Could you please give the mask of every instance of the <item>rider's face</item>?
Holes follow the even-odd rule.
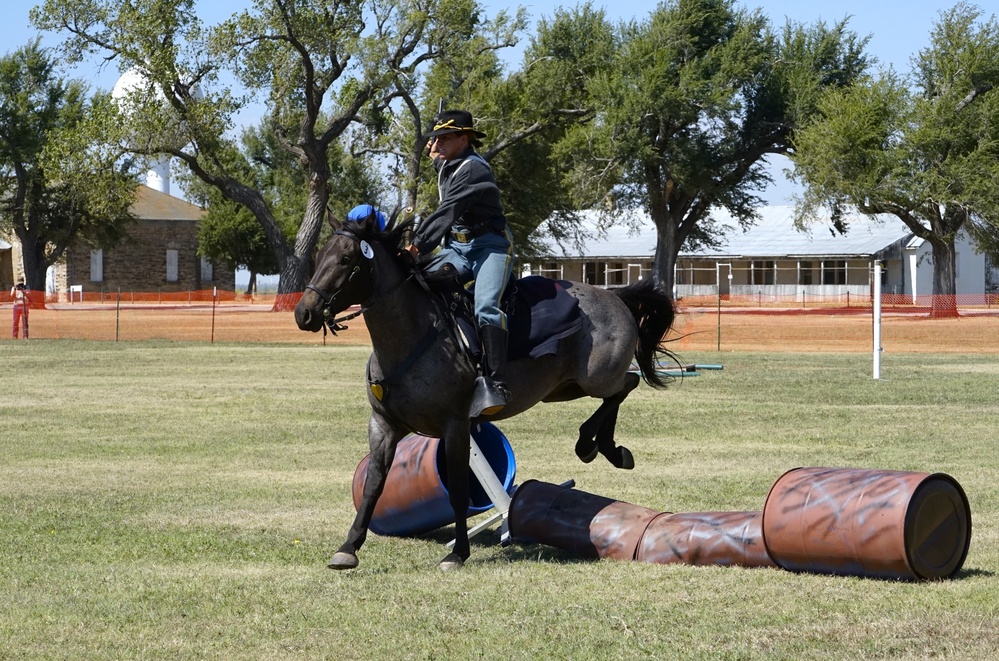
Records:
[[[446,133],[435,138],[431,147],[431,152],[436,151],[441,159],[447,161],[455,158],[461,155],[468,149],[469,143],[469,138],[467,133]]]

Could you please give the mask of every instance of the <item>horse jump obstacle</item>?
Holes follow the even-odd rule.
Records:
[[[665,564],[734,565],[749,567],[778,567],[793,571],[906,580],[947,578],[962,567],[970,546],[971,516],[967,499],[959,484],[946,474],[815,467],[788,470],[772,486],[762,512],[655,513],[650,509],[540,482],[527,482],[515,491],[508,520],[513,538],[543,543],[586,557],[616,558]]]
[[[781,568],[792,571],[907,580],[947,578],[961,569],[970,547],[971,516],[967,498],[959,484],[946,474],[845,468],[798,468],[787,471],[772,485],[761,512],[662,512],[571,488],[571,481],[559,486],[531,479],[514,487],[515,461],[508,440],[493,425],[486,423],[473,427],[470,467],[478,483],[471,485],[470,516],[496,507],[494,514],[468,531],[472,536],[501,520],[501,544],[514,540],[546,544],[580,556],[667,564],[716,565]],[[438,439],[412,434],[401,442],[370,526],[378,534],[403,536],[423,533],[455,522],[448,498],[446,468]],[[367,464],[367,456],[355,471],[353,489],[355,506],[359,505]]]
[[[377,534],[392,536],[405,536],[425,533],[454,522],[454,515],[449,501],[448,478],[441,439],[411,433],[399,443],[381,495],[375,508],[370,527]],[[481,513],[495,507],[497,513],[468,531],[471,537],[502,518],[501,542],[509,543],[509,534],[505,524],[511,501],[516,471],[515,457],[506,437],[491,422],[472,426],[470,444],[470,468],[476,480],[470,486],[469,516]],[[358,465],[353,478],[352,493],[355,508],[360,506],[370,456],[366,456]]]

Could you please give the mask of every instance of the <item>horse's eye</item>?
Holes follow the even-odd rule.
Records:
[[[347,265],[349,264],[351,260],[349,256],[347,255],[343,255],[340,260],[341,265]]]

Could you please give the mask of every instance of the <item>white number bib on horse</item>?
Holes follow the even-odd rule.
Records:
[[[360,242],[360,248],[363,255],[369,260],[374,258],[374,252],[371,246],[366,241],[362,240]]]

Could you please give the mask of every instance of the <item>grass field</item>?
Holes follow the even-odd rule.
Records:
[[[518,462],[518,480],[575,481],[579,489],[666,512],[760,510],[772,482],[797,465],[945,472],[961,483],[971,502],[974,536],[964,569],[952,580],[913,583],[749,569],[582,560],[540,544],[499,547],[494,531],[473,539],[473,556],[462,572],[445,574],[436,569],[449,529],[411,540],[370,536],[356,570],[340,574],[324,568],[353,518],[350,479],[366,451],[365,346],[37,340],[0,343],[0,457],[0,659],[926,659],[991,659],[999,655],[999,459],[995,446],[999,420],[999,355],[972,353],[893,353],[886,357],[881,381],[872,380],[870,354],[835,352],[718,352],[679,347],[684,362],[723,363],[725,369],[678,381],[664,392],[641,386],[621,408],[617,440],[632,449],[638,466],[631,472],[617,471],[601,459],[584,466],[573,455],[576,426],[596,407],[592,400],[541,406],[498,425],[511,441]]]

